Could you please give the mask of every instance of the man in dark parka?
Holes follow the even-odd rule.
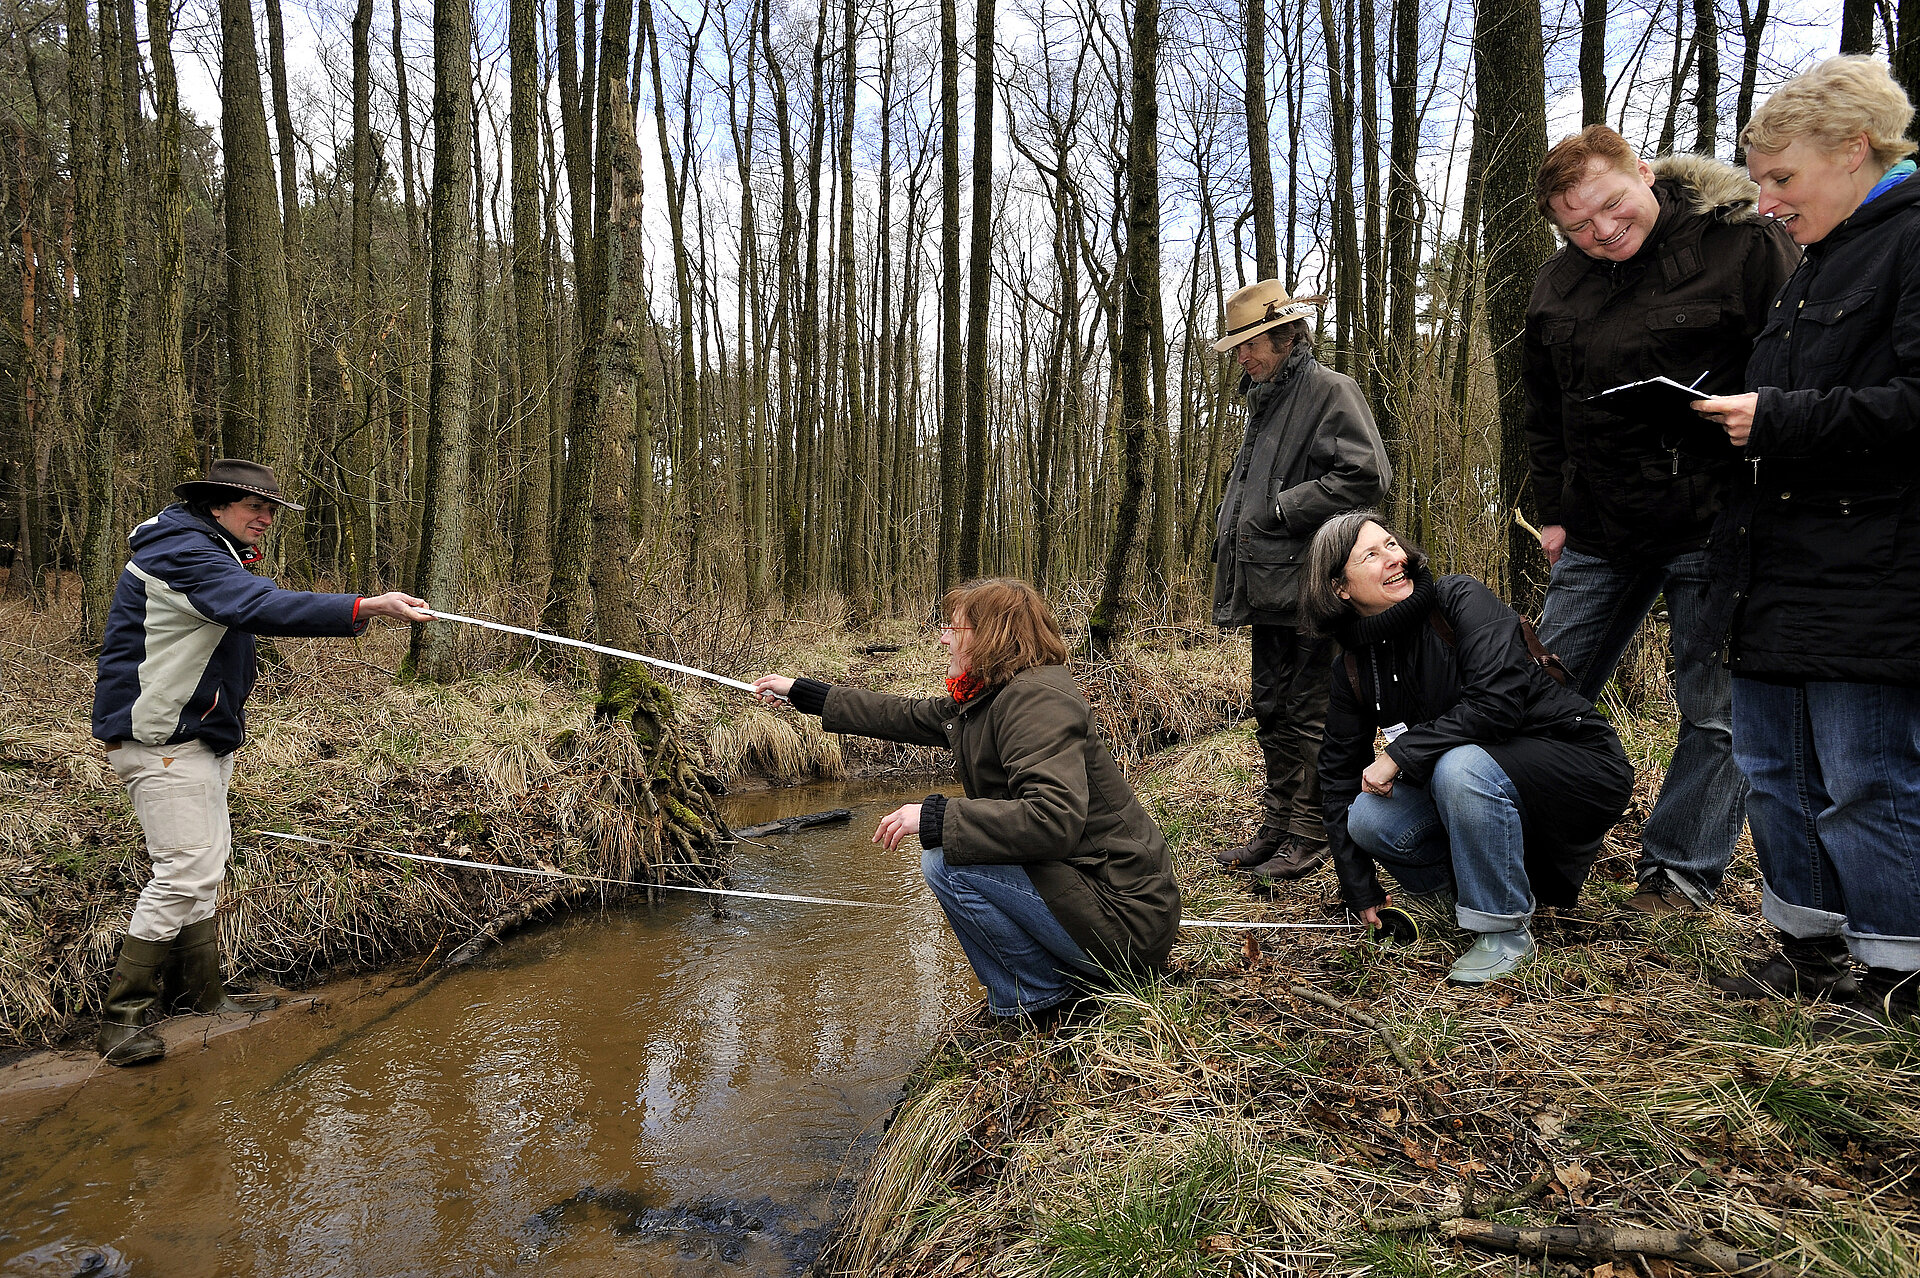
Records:
[[[1612,129],[1596,124],[1550,150],[1539,176],[1537,202],[1566,243],[1539,272],[1529,305],[1524,352],[1531,481],[1552,574],[1540,625],[1541,640],[1567,663],[1580,695],[1595,702],[1657,597],[1666,600],[1680,730],[1659,797],[1643,831],[1633,908],[1656,914],[1701,907],[1715,896],[1744,824],[1747,788],[1731,749],[1731,686],[1707,618],[1708,538],[1737,451],[1685,409],[1660,421],[1621,416],[1592,398],[1602,391],[1660,376],[1703,388],[1737,389],[1752,345],[1800,253],[1785,230],[1754,211],[1757,189],[1744,173],[1706,157],[1672,156],[1647,164]]]
[[[1214,854],[1223,867],[1248,869],[1265,879],[1300,877],[1328,856],[1318,783],[1318,753],[1327,713],[1331,641],[1303,630],[1298,619],[1299,580],[1313,534],[1333,514],[1378,503],[1391,481],[1391,466],[1371,412],[1354,380],[1320,365],[1312,356],[1309,318],[1325,297],[1292,298],[1279,280],[1265,280],[1239,290],[1226,300],[1227,331],[1213,349],[1234,354],[1243,371],[1240,387],[1249,404],[1245,437],[1228,474],[1217,521],[1213,621],[1223,627],[1251,626],[1253,710],[1267,770],[1260,825],[1251,842]]]

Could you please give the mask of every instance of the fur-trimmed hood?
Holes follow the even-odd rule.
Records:
[[[1649,163],[1656,178],[1669,180],[1677,186],[1687,199],[1689,211],[1702,215],[1712,215],[1729,222],[1750,221],[1758,218],[1757,208],[1758,188],[1745,172],[1731,165],[1710,157],[1682,153],[1659,157]]]

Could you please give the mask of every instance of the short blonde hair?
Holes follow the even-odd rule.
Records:
[[[1891,76],[1885,63],[1865,55],[1832,56],[1781,86],[1754,113],[1739,138],[1744,150],[1775,155],[1802,137],[1828,152],[1838,151],[1847,141],[1864,133],[1876,161],[1884,171],[1917,149],[1904,136],[1915,112],[1905,92]]]

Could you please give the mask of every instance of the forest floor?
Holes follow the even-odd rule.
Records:
[[[236,976],[296,988],[331,974],[409,958],[430,970],[488,926],[612,900],[623,891],[575,884],[556,894],[550,880],[458,870],[385,857],[378,849],[397,849],[630,881],[718,883],[725,866],[660,857],[633,802],[633,778],[645,765],[627,724],[597,720],[590,683],[546,677],[529,668],[520,641],[469,628],[458,633],[465,665],[483,673],[449,686],[396,682],[407,631],[380,624],[360,639],[279,640],[270,647],[249,710],[249,740],[237,757],[229,802],[236,841],[220,910],[224,951]],[[117,944],[149,865],[131,807],[88,728],[94,674],[71,606],[36,611],[0,602],[0,1052],[62,1043],[90,1035]],[[1081,673],[1108,736],[1128,759],[1218,730],[1244,714],[1246,646],[1205,631],[1162,627]],[[721,786],[939,770],[945,753],[822,734],[817,719],[763,706],[719,685],[675,678],[684,732]],[[703,625],[699,642],[663,641],[659,656],[730,674],[793,673],[913,694],[941,693],[945,659],[931,631],[900,620],[852,633],[835,621],[774,623],[740,620],[738,626]],[[336,841],[320,846],[265,837],[268,830]]]
[[[1726,1272],[1892,1278],[1920,1271],[1920,1035],[1870,1045],[1816,1040],[1807,1007],[1721,1001],[1704,980],[1765,949],[1753,853],[1744,845],[1715,909],[1655,919],[1627,909],[1639,830],[1673,741],[1674,722],[1655,713],[1623,731],[1640,776],[1635,810],[1614,833],[1577,910],[1535,920],[1541,953],[1513,978],[1483,992],[1449,988],[1445,972],[1466,941],[1449,918],[1423,914],[1416,947],[1381,947],[1350,932],[1184,933],[1165,978],[1101,998],[1087,1019],[1043,1032],[975,1023],[957,1026],[908,1090],[822,1272],[894,1275],[1406,1276],[1541,1274],[1647,1278]],[[1337,890],[1328,867],[1269,896],[1218,870],[1207,853],[1249,833],[1262,759],[1248,725],[1151,758],[1132,778],[1173,845],[1188,918],[1326,922]],[[1539,1228],[1687,1231],[1726,1266],[1647,1255],[1543,1258]],[[1505,1233],[1498,1249],[1454,1236]]]

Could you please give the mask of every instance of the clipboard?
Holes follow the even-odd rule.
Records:
[[[1721,427],[1690,408],[1691,402],[1711,397],[1713,393],[1698,387],[1708,374],[1703,372],[1691,387],[1665,376],[1623,384],[1588,397],[1588,403],[1625,419],[1659,427],[1664,438],[1691,452],[1713,456],[1725,454],[1733,448]]]

